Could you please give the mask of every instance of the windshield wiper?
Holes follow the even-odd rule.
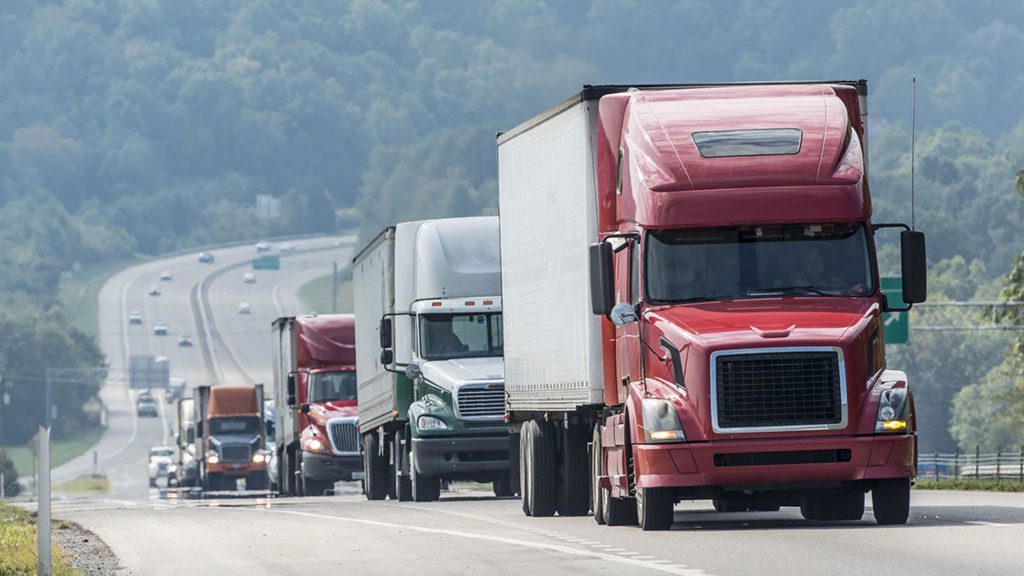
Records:
[[[802,291],[808,293],[824,296],[836,296],[842,293],[830,292],[819,289],[809,285],[797,285],[793,286],[778,287],[764,288],[751,288],[747,290],[747,296],[760,296],[781,295],[787,293]]]

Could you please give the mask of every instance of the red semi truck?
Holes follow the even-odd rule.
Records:
[[[866,81],[843,82],[652,86],[589,86],[559,106],[497,137],[507,411],[513,437],[518,439],[520,491],[526,515],[580,515],[592,510],[599,524],[640,524],[645,530],[671,527],[674,504],[684,499],[711,499],[718,510],[771,510],[797,505],[808,520],[861,519],[866,492],[872,492],[875,519],[881,524],[905,523],[917,457],[913,400],[904,373],[886,367],[882,313],[900,305],[880,292],[874,232],[882,227],[900,227],[904,302],[922,302],[926,296],[924,236],[904,225],[872,224],[867,176]]]
[[[272,325],[275,413],[275,462],[271,475],[281,495],[320,495],[334,487],[335,482],[362,479],[362,461],[360,449],[355,362],[355,331],[354,315],[337,315],[279,317]]]

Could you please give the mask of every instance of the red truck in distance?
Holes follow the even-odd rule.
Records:
[[[897,309],[880,290],[874,231],[884,227],[901,227],[903,298],[910,305],[926,299],[924,235],[903,225],[873,224],[867,172],[866,81],[656,86],[590,86],[561,105],[497,137],[507,408],[512,435],[519,438],[520,490],[526,515],[583,515],[592,509],[599,524],[639,524],[645,530],[670,528],[675,502],[709,498],[718,510],[773,510],[797,505],[807,520],[851,520],[863,517],[865,493],[871,492],[878,524],[906,523],[917,456],[914,405],[906,375],[886,365],[882,312]]]
[[[281,495],[321,495],[334,487],[336,481],[362,480],[362,456],[360,451],[355,362],[355,327],[353,315],[336,314],[277,318],[272,325],[275,413],[275,460],[270,476]]]

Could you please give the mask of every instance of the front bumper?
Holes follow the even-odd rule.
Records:
[[[477,477],[493,473],[507,472],[510,468],[509,461],[509,440],[507,434],[498,436],[474,437],[425,437],[413,439],[413,449],[416,468],[421,475],[432,477],[438,476],[452,479]]]
[[[301,455],[301,466],[302,474],[309,478],[316,480],[343,481],[350,481],[361,477],[363,465],[362,458],[359,454],[339,456],[303,451]]]
[[[636,444],[636,461],[637,487],[698,487],[702,486],[735,487],[807,486],[892,478],[913,478],[916,473],[916,437],[912,435],[858,436],[709,442],[688,444]],[[627,479],[616,476],[609,481],[621,485]],[[831,454],[838,456],[829,462]]]
[[[244,462],[219,462],[215,464],[207,463],[206,468],[207,474],[220,474],[226,476],[243,476],[255,473],[266,473],[266,463]]]

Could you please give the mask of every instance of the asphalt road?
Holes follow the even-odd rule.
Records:
[[[218,497],[201,500],[180,499],[174,491],[147,488],[145,460],[149,446],[165,442],[170,418],[162,404],[162,418],[135,419],[133,397],[123,378],[127,354],[168,355],[172,374],[186,377],[190,383],[270,382],[269,326],[279,314],[305,313],[295,294],[304,281],[329,271],[332,260],[343,266],[351,256],[353,245],[321,241],[294,242],[297,249],[323,245],[327,251],[285,255],[281,271],[258,271],[255,284],[242,283],[243,265],[256,254],[252,246],[217,251],[214,265],[198,264],[194,254],[138,266],[111,277],[100,294],[101,339],[114,375],[102,393],[109,412],[109,430],[97,447],[100,468],[112,479],[112,492],[97,498],[55,494],[53,517],[76,521],[100,536],[119,557],[126,573],[251,575],[335,572],[421,576],[437,574],[589,574],[766,575],[875,574],[1020,574],[1024,565],[1024,495],[944,492],[913,492],[911,519],[906,526],[876,527],[869,507],[860,522],[830,523],[804,521],[796,508],[760,513],[715,513],[708,502],[678,504],[672,531],[644,533],[635,527],[600,527],[590,518],[524,518],[518,499],[493,499],[489,486],[458,485],[435,503],[366,502],[355,483],[338,483],[338,496],[314,498]],[[53,472],[56,483],[92,469],[90,454]],[[209,317],[197,326],[190,294],[209,297]],[[196,344],[190,348],[177,347],[176,335],[188,331]],[[135,308],[144,314],[142,326],[127,324],[127,313]],[[167,321],[171,335],[153,336],[152,323]],[[163,287],[162,296],[145,295],[151,283]],[[251,314],[237,313],[241,301],[250,303]],[[160,270],[170,270],[174,279],[160,282]],[[203,360],[203,344],[213,352],[210,363]],[[208,285],[208,292],[192,289]]]
[[[644,533],[635,527],[600,527],[590,518],[525,518],[516,499],[495,499],[482,492],[444,493],[440,502],[424,504],[365,501],[359,494],[301,499],[227,499],[186,501],[70,502],[56,504],[53,514],[82,523],[107,542],[131,574],[203,574],[238,575],[331,573],[408,575],[459,574],[583,574],[768,575],[919,574],[941,576],[1020,574],[1024,561],[1024,497],[1013,494],[914,492],[911,519],[907,526],[876,527],[869,509],[862,521],[839,523],[806,522],[794,508],[758,513],[716,513],[706,501],[677,505],[673,531]]]

